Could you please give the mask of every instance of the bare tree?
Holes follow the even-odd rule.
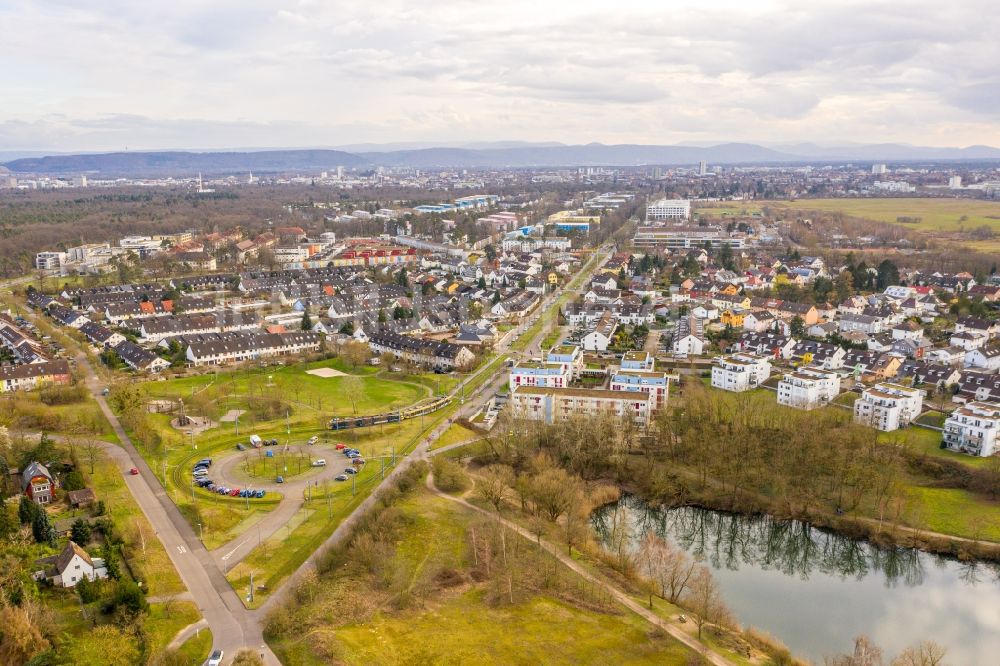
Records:
[[[476,480],[475,490],[477,495],[493,506],[497,513],[500,513],[503,503],[509,492],[514,480],[513,472],[507,465],[495,464],[484,468],[483,472]]]
[[[907,647],[900,655],[893,659],[892,666],[939,666],[943,665],[946,652],[945,648],[932,641],[924,641],[915,647]]]
[[[708,567],[699,566],[690,582],[688,594],[684,598],[683,606],[694,616],[698,631],[698,639],[702,638],[703,629],[706,624],[723,624],[729,621],[730,612],[723,599],[717,582]]]

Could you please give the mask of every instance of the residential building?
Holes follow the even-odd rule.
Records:
[[[648,393],[650,403],[649,408],[654,411],[664,406],[667,402],[669,387],[666,373],[642,370],[628,369],[623,368],[613,374],[611,378],[609,387],[611,391],[644,392]]]
[[[605,351],[612,341],[618,325],[617,319],[613,316],[611,312],[605,312],[596,323],[593,329],[581,338],[581,344],[584,350],[589,351]]]
[[[511,368],[508,384],[511,391],[520,386],[529,386],[562,388],[570,385],[572,374],[569,364],[562,363],[535,361],[523,361]]]
[[[73,541],[69,541],[60,553],[55,556],[37,561],[46,567],[36,577],[47,580],[57,587],[72,588],[84,579],[91,581],[106,578],[108,574],[104,560],[100,558],[92,558],[86,551]]]
[[[510,395],[509,406],[515,416],[533,420],[539,420],[549,424],[559,423],[576,416],[596,416],[602,414],[608,414],[623,419],[628,418],[641,427],[648,425],[652,411],[651,399],[648,391],[611,391],[599,389],[557,388],[527,387],[523,386],[514,390]]]
[[[579,346],[568,344],[563,344],[551,348],[547,354],[546,361],[550,363],[555,363],[566,364],[569,368],[572,381],[578,378],[584,367],[584,363],[582,351]]]
[[[620,368],[624,371],[629,370],[650,371],[654,370],[655,360],[651,354],[645,351],[628,351],[623,354]]]
[[[41,505],[49,504],[53,501],[56,484],[55,479],[44,465],[34,460],[20,473],[21,492],[35,503]]]
[[[711,373],[711,386],[730,391],[740,392],[755,388],[764,382],[770,376],[771,366],[767,357],[745,353],[739,353],[726,357],[719,358]]]
[[[176,338],[186,350],[184,354],[189,365],[197,366],[236,363],[274,357],[314,352],[320,348],[321,341],[317,333],[310,331],[267,332],[259,331],[232,331],[228,332],[180,336]]]
[[[50,384],[69,384],[72,379],[68,362],[64,360],[55,360],[17,365],[8,365],[0,366],[0,392],[23,390],[32,390]]]
[[[368,343],[373,353],[379,354],[387,352],[407,361],[448,371],[468,366],[475,360],[474,354],[466,347],[445,342],[387,332],[376,332],[369,336]]]
[[[840,385],[840,378],[834,373],[806,367],[791,373],[786,373],[778,384],[777,403],[783,405],[808,410],[827,404],[839,395]]]
[[[866,424],[883,431],[892,431],[907,425],[920,414],[925,391],[888,383],[881,383],[865,390],[854,406],[854,422]]]
[[[998,434],[1000,430],[1000,404],[996,403],[973,401],[955,410],[943,424],[943,442],[948,449],[982,457],[992,456],[997,452]]]
[[[674,334],[672,345],[673,353],[680,356],[701,355],[707,342],[704,333],[704,325],[701,319],[692,315],[679,319]]]

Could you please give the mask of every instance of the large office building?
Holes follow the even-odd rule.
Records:
[[[672,221],[685,220],[690,217],[690,201],[679,199],[661,199],[649,203],[647,206],[647,213],[646,217],[648,221]]]
[[[638,228],[633,239],[634,245],[638,248],[697,249],[704,248],[707,242],[713,249],[718,249],[724,246],[729,246],[733,250],[742,249],[750,244],[747,235],[739,233],[730,234],[717,227],[683,227],[669,226],[663,227],[647,226]]]

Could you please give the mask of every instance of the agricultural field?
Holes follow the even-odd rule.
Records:
[[[814,210],[828,212],[841,212],[848,215],[901,225],[914,230],[934,233],[968,231],[984,225],[992,228],[995,233],[1000,233],[1000,202],[994,202],[953,198],[910,198],[834,199],[802,199],[794,201],[781,201],[767,202],[767,205],[798,210]],[[908,223],[900,219],[907,218],[920,221]]]

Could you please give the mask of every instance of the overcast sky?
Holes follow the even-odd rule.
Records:
[[[529,140],[573,143],[786,142],[902,142],[936,146],[1000,145],[1000,12],[987,0],[852,2],[837,0],[777,1],[503,0],[228,1],[0,0],[0,150],[118,150],[123,149],[330,146],[362,142]]]

